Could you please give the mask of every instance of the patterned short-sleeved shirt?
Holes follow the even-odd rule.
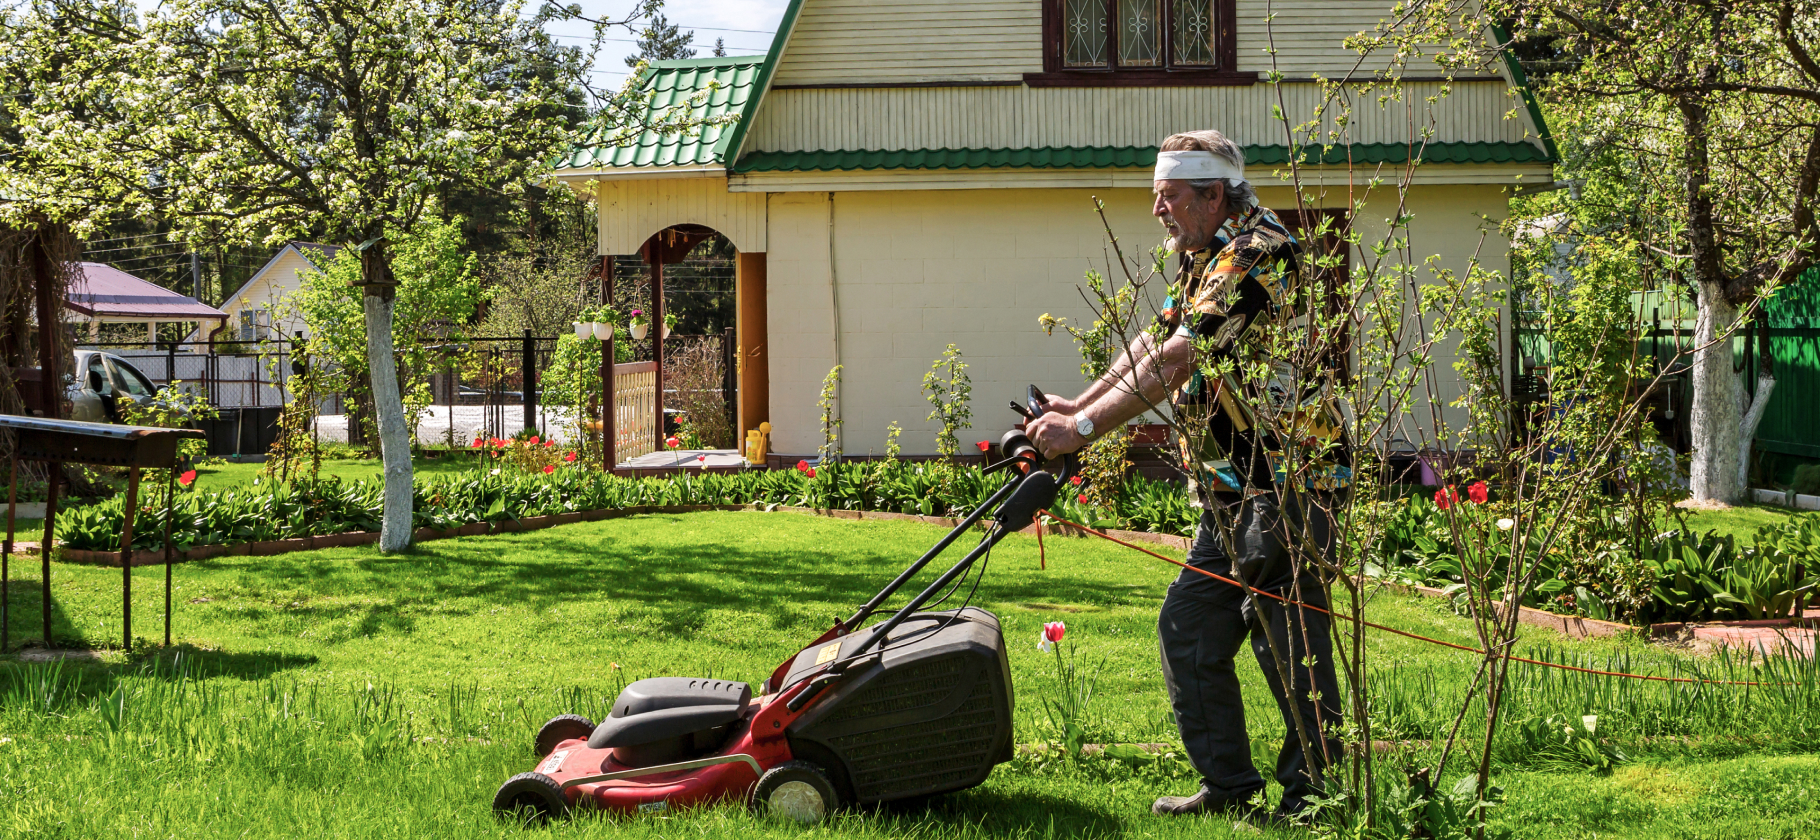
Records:
[[[1266,331],[1292,323],[1302,314],[1295,298],[1305,252],[1301,244],[1272,211],[1257,206],[1226,221],[1207,248],[1184,255],[1173,291],[1159,321],[1165,331],[1211,344],[1212,358],[1200,358],[1197,370],[1174,397],[1179,415],[1198,424],[1204,414],[1209,432],[1198,447],[1184,436],[1179,443],[1184,468],[1204,492],[1261,494],[1289,484],[1309,489],[1334,490],[1351,484],[1350,455],[1345,444],[1344,419],[1335,398],[1331,370],[1299,373],[1266,355],[1256,343]],[[1263,362],[1273,374],[1266,382],[1247,381],[1231,369],[1246,362]],[[1288,464],[1284,440],[1299,440],[1298,452],[1320,454]],[[1204,372],[1208,367],[1230,368],[1211,377]]]

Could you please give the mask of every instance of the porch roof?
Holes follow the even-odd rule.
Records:
[[[644,99],[644,109],[636,119],[650,127],[632,131],[604,125],[592,126],[583,137],[555,166],[553,175],[558,178],[631,169],[654,170],[724,166],[727,143],[753,90],[766,56],[762,55],[658,61],[650,63],[642,75],[639,90]],[[664,122],[714,120],[720,122],[684,130],[665,130]],[[690,99],[703,94],[702,100],[691,106]],[[665,112],[677,106],[686,106],[667,116]]]

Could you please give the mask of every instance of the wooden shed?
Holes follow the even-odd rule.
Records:
[[[1264,0],[907,0],[885,7],[860,0],[791,0],[770,50],[763,56],[656,62],[641,81],[657,109],[710,89],[696,113],[730,121],[687,135],[650,132],[619,143],[584,137],[554,175],[598,200],[601,255],[631,255],[667,228],[716,229],[739,249],[740,427],[772,423],[772,451],[787,458],[816,451],[820,436],[816,392],[831,366],[845,366],[839,407],[847,453],[882,452],[887,424],[903,424],[905,453],[934,451],[919,380],[950,342],[966,353],[974,383],[975,438],[995,434],[1014,419],[993,412],[1030,382],[1065,391],[1081,381],[1076,349],[1059,333],[1046,337],[1035,321],[1042,312],[1078,319],[1089,314],[1076,291],[1087,268],[1104,265],[1105,237],[1092,200],[1101,199],[1128,255],[1160,244],[1163,233],[1150,214],[1151,169],[1160,140],[1178,131],[1217,128],[1245,147],[1250,177],[1267,207],[1294,208],[1292,192],[1271,174],[1291,153],[1272,111],[1280,95],[1290,114],[1311,114],[1320,100],[1318,78],[1370,73],[1384,62],[1360,57],[1341,42],[1391,14],[1389,0],[1273,0],[1269,32]],[[1349,167],[1399,167],[1422,147],[1409,195],[1411,250],[1462,272],[1474,253],[1487,270],[1507,271],[1508,243],[1497,233],[1513,184],[1550,181],[1556,154],[1516,66],[1506,62],[1477,75],[1402,75],[1402,97],[1384,105],[1368,96],[1357,107],[1349,143],[1303,169],[1304,177],[1344,191]],[[1393,213],[1394,190],[1381,189],[1351,224],[1370,242]],[[1265,82],[1273,43],[1280,86]],[[1411,133],[1412,120],[1433,132],[1424,147]]]

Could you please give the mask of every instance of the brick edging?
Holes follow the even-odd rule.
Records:
[[[1524,606],[1519,608],[1518,621],[1523,624],[1554,630],[1575,639],[1579,639],[1636,634],[1652,639],[1677,636],[1686,630],[1701,626],[1714,627],[1801,627],[1813,624],[1811,619],[1778,619],[1707,622],[1669,622],[1638,626],[1584,617],[1559,614],[1544,610]],[[1442,589],[1417,585],[1397,584],[1384,584],[1384,588],[1396,592],[1427,597],[1448,597]]]

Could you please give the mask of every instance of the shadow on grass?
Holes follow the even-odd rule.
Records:
[[[657,529],[649,541],[585,532],[585,526],[421,544],[399,554],[364,553],[357,562],[327,562],[315,552],[216,564],[237,571],[241,586],[252,589],[311,593],[298,603],[242,609],[238,615],[255,623],[278,612],[307,622],[336,621],[344,626],[338,637],[413,630],[412,614],[473,615],[503,604],[523,604],[541,610],[578,603],[630,604],[662,634],[685,637],[701,628],[710,609],[771,615],[773,629],[825,624],[869,599],[940,536],[931,528],[926,543],[881,546],[873,533],[829,534],[820,548],[777,550],[751,547],[747,526],[716,532],[694,515],[654,515],[624,520]],[[974,602],[1107,604],[1126,600],[1133,592],[1127,583],[1086,581],[1078,577],[988,574]],[[965,536],[892,599],[899,605],[961,557],[979,536]],[[811,527],[852,527],[846,523],[810,521]],[[948,606],[956,606],[967,593],[963,588]],[[311,598],[340,600],[311,604]]]
[[[8,630],[6,647],[0,654],[17,652],[29,646],[47,647],[44,626],[45,603],[43,595],[41,568],[37,559],[32,557],[29,564],[30,577],[19,578],[21,563],[13,562],[6,588],[6,614],[4,619]],[[49,604],[50,622],[49,648],[89,649],[94,646],[74,624],[53,593]],[[53,587],[57,583],[53,574]]]

